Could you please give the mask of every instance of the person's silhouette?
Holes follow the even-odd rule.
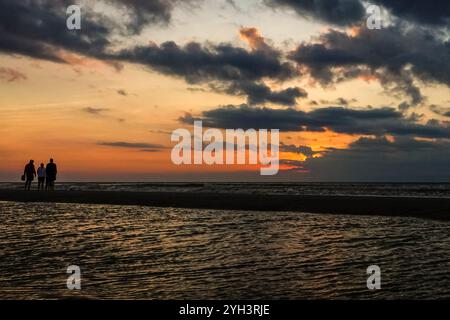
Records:
[[[44,163],[41,163],[39,168],[37,169],[38,183],[38,190],[44,190],[44,184],[46,177],[46,169],[44,165]]]
[[[30,160],[28,164],[25,166],[24,171],[24,175],[26,179],[25,184],[25,190],[30,190],[31,188],[31,184],[34,179],[35,175],[36,177],[36,172],[34,164],[34,160]]]
[[[46,166],[46,190],[54,190],[54,182],[56,179],[57,171],[57,167],[52,158],[51,158],[49,163]]]

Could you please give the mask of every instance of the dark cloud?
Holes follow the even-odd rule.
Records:
[[[199,2],[194,0],[118,0],[107,0],[105,1],[111,3],[119,8],[124,9],[128,14],[130,18],[127,27],[134,33],[140,33],[144,27],[150,24],[160,23],[165,24],[170,23],[171,17],[171,13],[176,5],[185,4],[189,4],[193,2]]]
[[[170,134],[168,135],[172,134],[172,132],[167,130],[149,130],[150,133],[161,134]]]
[[[145,65],[164,74],[181,77],[191,84],[206,82],[213,80],[232,81],[241,81],[245,80],[252,81],[268,78],[278,80],[285,80],[297,75],[296,69],[289,63],[285,62],[281,62],[279,56],[269,55],[262,51],[248,51],[242,48],[223,43],[218,45],[208,44],[203,45],[196,42],[190,42],[182,46],[177,45],[174,41],[165,42],[160,45],[152,44],[148,46],[142,46],[124,50],[111,58]]]
[[[239,12],[241,12],[242,11],[240,7],[238,6],[234,0],[226,0],[226,3],[230,6],[235,10]]]
[[[5,80],[8,82],[22,81],[27,79],[27,76],[19,71],[11,68],[8,68],[0,67],[0,80]]]
[[[431,110],[435,113],[445,117],[450,117],[450,108],[446,108],[435,105],[431,105],[430,107],[430,111]]]
[[[96,55],[104,50],[109,44],[107,37],[109,33],[107,28],[94,21],[87,19],[83,19],[83,32],[71,31],[67,30],[66,25],[66,9],[69,4],[68,1],[61,0],[49,1],[42,1],[32,0],[26,1],[0,0],[0,52],[11,54],[19,54],[41,59],[49,60],[57,62],[66,62],[58,50],[62,49],[88,55]]]
[[[138,63],[164,74],[182,78],[191,84],[216,84],[230,94],[247,96],[247,103],[252,104],[272,103],[294,107],[297,99],[307,96],[303,89],[295,87],[276,91],[266,85],[265,80],[282,82],[300,75],[293,61],[306,68],[312,77],[324,85],[330,85],[350,79],[371,77],[377,79],[391,95],[408,95],[410,107],[425,101],[416,80],[450,85],[450,45],[445,35],[420,26],[416,28],[405,27],[399,23],[391,27],[373,31],[362,28],[356,36],[351,36],[346,33],[332,30],[323,35],[314,43],[303,43],[294,51],[289,54],[290,60],[286,61],[284,53],[273,46],[254,28],[240,28],[240,37],[248,43],[250,50],[224,43],[219,44],[191,42],[183,45],[168,41],[158,45],[154,44],[129,48],[115,53],[110,49],[115,46],[112,40],[122,24],[132,32],[140,32],[143,27],[156,23],[169,23],[174,7],[194,4],[202,0],[183,1],[179,0],[100,0],[120,11],[126,18],[119,22],[103,13],[88,9],[83,13],[82,30],[66,30],[66,8],[71,2],[67,0],[44,1],[36,0],[20,1],[0,0],[0,53],[17,54],[59,62],[71,62],[68,53],[76,53],[113,63],[118,69],[121,62]],[[342,25],[357,22],[364,14],[360,0],[307,0],[303,1],[283,0],[266,0],[273,6],[290,6],[300,13]],[[445,19],[448,5],[440,1],[433,2],[434,6],[420,5],[414,0],[412,9],[397,0],[395,5],[381,0],[377,2],[389,8],[398,15],[410,16],[419,21],[425,21],[434,15],[441,24]],[[418,18],[421,13],[425,18]]]
[[[111,44],[110,40],[112,35],[118,33],[139,33],[145,26],[155,23],[168,23],[171,18],[171,12],[176,5],[184,5],[198,2],[199,0],[182,1],[178,0],[104,0],[98,1],[114,7],[121,12],[124,17],[129,17],[120,23],[106,14],[101,14],[93,10],[87,5],[82,7],[82,23],[81,30],[68,30],[66,26],[66,8],[74,3],[68,0],[54,0],[50,1],[32,0],[21,1],[11,0],[0,0],[0,52],[11,54],[18,54],[56,62],[66,62],[61,50],[64,50],[102,59],[107,59],[106,51]]]
[[[162,145],[156,144],[145,143],[125,142],[120,141],[118,142],[98,142],[97,145],[121,148],[140,149],[165,149],[166,147]]]
[[[253,51],[263,52],[269,55],[277,56],[277,57],[281,55],[281,51],[278,50],[269,44],[268,44],[267,40],[263,37],[258,29],[254,27],[242,27],[239,31],[240,37],[247,42],[250,47]]]
[[[290,7],[303,16],[319,19],[319,20],[341,26],[355,24],[361,21],[365,16],[365,10],[360,0],[264,0],[267,4],[273,7],[283,6],[281,7]]]
[[[89,107],[85,107],[87,108],[83,108],[82,111],[91,114],[96,115],[100,115],[100,114],[108,111],[111,109],[105,108],[101,108]]]
[[[207,83],[213,91],[242,96],[246,96],[249,104],[257,104],[272,103],[290,106],[296,105],[297,98],[307,97],[307,93],[301,88],[293,87],[276,91],[264,84],[265,78],[281,82],[298,76],[298,72],[293,63],[283,61],[282,53],[267,44],[254,28],[241,29],[241,35],[249,44],[252,50],[248,50],[225,43],[219,44],[201,44],[194,41],[181,46],[173,42],[165,42],[160,45],[152,44],[148,46],[123,50],[110,58],[119,60],[142,64],[166,75],[180,77],[191,84],[202,84]]]
[[[424,82],[450,85],[450,43],[443,38],[441,34],[422,28],[409,28],[405,26],[396,25],[376,31],[361,28],[357,34],[353,36],[341,31],[331,30],[321,35],[316,43],[303,43],[288,56],[300,65],[307,68],[311,76],[324,85],[328,85],[355,78],[368,79],[376,79],[392,94],[403,93],[410,97],[412,104],[418,104],[424,100],[418,87],[414,80],[416,78]]]
[[[348,149],[336,149],[327,151],[323,157],[309,158],[303,163],[299,163],[299,168],[310,171],[303,177],[310,180],[334,181],[450,181],[450,168],[448,164],[450,160],[450,143],[446,141],[431,142],[427,141],[418,141],[407,137],[394,139],[396,141],[390,141],[383,137],[374,139],[362,138],[351,144]]]
[[[296,106],[298,98],[306,98],[308,95],[306,91],[297,87],[291,87],[277,91],[272,89],[263,83],[247,81],[237,81],[227,85],[211,85],[210,87],[215,91],[222,92],[233,95],[242,95],[247,97],[247,103],[250,105],[259,105],[267,103],[270,103],[287,106]]]
[[[206,92],[207,90],[201,87],[188,87],[187,90],[193,92]]]
[[[429,0],[425,1],[421,0],[371,0],[372,3],[381,5],[390,10],[392,14],[398,17],[410,20],[418,23],[437,26],[438,25],[443,25],[448,26],[450,22],[450,2],[447,0]]]
[[[435,126],[419,124],[403,117],[402,113],[393,108],[386,107],[382,108],[360,110],[340,107],[331,107],[319,108],[309,112],[293,109],[254,108],[246,105],[238,106],[225,106],[203,112],[201,117],[194,117],[189,113],[179,119],[180,122],[190,124],[195,120],[202,120],[205,126],[221,128],[239,128],[246,129],[253,128],[278,129],[282,131],[322,131],[328,129],[337,133],[361,135],[375,135],[379,136],[387,134],[405,136],[414,136],[428,138],[450,138],[450,128],[446,126]]]
[[[357,102],[357,100],[355,99],[347,99],[340,97],[335,100],[330,101],[328,100],[320,100],[321,105],[322,104],[335,105],[343,106],[347,106],[352,103]]]
[[[281,142],[280,145],[280,151],[294,153],[302,154],[307,157],[311,157],[316,154],[319,154],[320,152],[313,151],[311,147],[307,146],[301,146],[291,145],[287,145]]]

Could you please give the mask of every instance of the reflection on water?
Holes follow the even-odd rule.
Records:
[[[0,202],[0,298],[64,298],[68,297],[162,299],[269,299],[358,298],[450,298],[450,223],[410,218],[347,216],[276,212],[249,212],[97,205],[61,204],[22,204],[10,202]],[[366,286],[366,268],[373,264],[380,265],[382,272],[382,291],[369,291]],[[78,292],[66,289],[66,268],[70,265],[79,265],[82,273],[82,290]]]

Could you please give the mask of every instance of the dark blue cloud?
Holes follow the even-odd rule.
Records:
[[[311,76],[324,85],[328,85],[363,76],[371,76],[379,80],[389,93],[402,93],[410,97],[412,105],[420,104],[424,99],[418,86],[413,79],[417,78],[426,83],[439,83],[450,86],[450,43],[439,33],[420,28],[412,28],[397,25],[375,31],[362,28],[358,34],[353,36],[341,31],[331,30],[321,35],[317,42],[313,43],[304,42],[291,52],[289,57],[300,65],[307,68]]]
[[[337,133],[361,135],[374,135],[379,136],[388,135],[410,136],[428,138],[443,138],[450,139],[450,128],[442,125],[420,124],[408,119],[404,118],[402,113],[393,108],[362,109],[362,110],[338,107],[331,107],[319,108],[309,112],[293,109],[254,108],[247,105],[232,106],[221,107],[203,112],[199,118],[188,114],[178,119],[183,123],[190,124],[195,120],[202,120],[205,126],[221,128],[264,129],[278,129],[282,131],[322,131],[328,129]]]
[[[287,7],[295,10],[299,15],[340,26],[344,26],[360,24],[367,18],[366,10],[364,3],[380,5],[389,11],[395,17],[419,24],[437,26],[449,26],[450,18],[450,2],[447,0],[371,0],[366,1],[358,0],[264,0],[270,7]]]

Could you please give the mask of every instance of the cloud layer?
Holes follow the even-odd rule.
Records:
[[[194,119],[202,119],[205,126],[221,128],[272,128],[287,132],[323,132],[327,130],[340,134],[355,135],[356,141],[344,150],[329,149],[316,158],[317,153],[308,146],[281,144],[282,151],[302,154],[309,158],[305,163],[290,159],[289,164],[309,170],[313,177],[357,178],[378,179],[377,172],[393,179],[400,176],[435,179],[448,178],[450,126],[446,120],[450,115],[447,106],[430,105],[429,109],[439,120],[431,118],[427,121],[417,114],[407,115],[413,107],[424,106],[427,101],[423,88],[436,85],[450,87],[450,43],[448,34],[450,22],[450,2],[446,0],[263,0],[266,5],[277,10],[292,9],[300,16],[331,25],[334,29],[328,29],[317,37],[297,44],[293,50],[276,47],[254,27],[241,27],[238,31],[243,44],[191,41],[180,43],[168,40],[158,43],[125,45],[116,39],[126,36],[140,35],[146,27],[170,25],[174,9],[180,6],[206,3],[200,0],[100,0],[123,19],[117,21],[105,12],[86,10],[83,16],[82,31],[66,30],[66,7],[72,3],[67,0],[42,1],[38,0],[0,0],[0,53],[71,64],[71,54],[96,59],[113,64],[132,63],[171,77],[179,78],[201,90],[207,90],[245,98],[245,104],[215,107],[198,115],[187,114],[179,119],[183,124],[191,124]],[[308,91],[297,84],[309,82],[320,84],[324,90],[346,81],[357,79],[379,82],[387,94],[400,100],[399,107],[355,108],[356,101],[344,96],[325,107],[319,107],[316,101],[311,111],[301,110],[299,101],[308,97]],[[378,30],[369,30],[364,26],[367,16],[365,7],[369,4],[378,4],[390,13],[390,25]],[[115,141],[97,143],[101,146],[132,149],[154,152],[165,147],[155,144]],[[1,66],[0,79],[9,82],[28,79],[26,75],[14,69]],[[100,115],[109,109],[89,107],[81,111],[93,115]],[[128,94],[124,89],[116,89],[117,94],[125,98]]]
[[[410,119],[404,118],[402,113],[393,108],[388,107],[372,109],[351,109],[340,107],[328,107],[315,109],[309,112],[293,109],[255,108],[244,104],[239,106],[225,106],[203,112],[201,117],[194,117],[188,114],[179,119],[182,123],[191,124],[195,120],[202,120],[205,126],[221,128],[239,128],[246,129],[253,128],[257,129],[264,128],[278,129],[287,132],[322,132],[327,129],[338,133],[358,135],[372,135],[381,136],[385,135],[412,136],[427,138],[443,138],[450,139],[450,127],[437,124],[420,124]]]

